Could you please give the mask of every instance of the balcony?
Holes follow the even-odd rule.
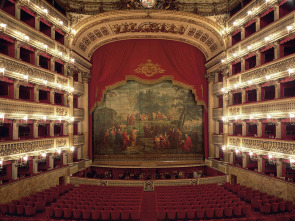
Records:
[[[213,144],[224,145],[223,135],[213,135]]]
[[[40,151],[52,152],[56,152],[57,148],[68,148],[69,143],[69,139],[68,135],[63,137],[56,137],[52,138],[36,139],[24,140],[20,141],[18,140],[14,141],[2,142],[0,144],[0,155],[1,157],[5,157],[5,160],[13,159],[15,157],[17,158],[17,155],[30,153],[30,156],[34,155],[34,151],[36,155],[40,154],[39,150]]]
[[[84,84],[79,82],[74,82],[74,94],[78,95],[79,96],[83,94],[84,94]]]
[[[222,118],[223,114],[223,108],[214,108],[213,111],[213,116],[214,120],[217,120]]]
[[[35,84],[37,84],[44,85],[43,81],[46,80],[47,82],[47,86],[50,87],[59,89],[58,85],[62,85],[64,89],[68,90],[69,80],[66,76],[63,76],[59,74],[39,67],[22,61],[2,54],[0,56],[0,60],[1,68],[5,68],[5,76],[11,78],[23,81],[24,80],[23,75],[28,75],[28,82]]]
[[[76,108],[74,108],[74,114],[75,120],[83,120],[84,118],[84,109]]]
[[[256,150],[255,153],[260,154],[265,154],[268,152],[275,152],[283,154],[287,154],[294,155],[295,145],[295,141],[290,141],[275,139],[262,138],[248,137],[244,137],[228,136],[228,146],[233,149],[241,147],[246,150],[247,149]]]
[[[74,135],[74,145],[83,145],[84,143],[84,135]]]
[[[42,116],[48,116],[47,118],[49,119],[57,117],[69,117],[69,108],[70,107],[47,104],[43,104],[35,102],[30,102],[18,100],[0,98],[0,113],[5,113],[5,118],[14,119],[21,118],[22,120],[23,115],[30,115],[29,119],[39,119],[41,115]],[[33,118],[35,114],[36,118]]]
[[[267,114],[271,114],[273,117],[278,118],[288,118],[290,112],[294,112],[295,108],[295,98],[294,97],[290,98],[278,99],[274,100],[264,101],[250,103],[238,105],[230,106],[228,108],[229,119],[234,119],[233,117],[238,114],[240,119],[246,118],[244,119],[249,119],[249,115],[256,115],[258,119],[260,114],[263,118]]]

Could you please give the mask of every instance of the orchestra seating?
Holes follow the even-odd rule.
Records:
[[[292,202],[271,196],[241,185],[226,183],[222,185],[212,184],[177,186],[156,186],[154,192],[144,192],[142,187],[98,186],[84,184],[76,186],[70,184],[63,186],[58,186],[33,194],[28,197],[23,197],[19,200],[14,200],[7,204],[0,205],[0,220],[79,220],[148,220],[141,216],[146,208],[141,208],[144,198],[144,194],[151,194],[154,196],[153,200],[148,202],[155,205],[155,209],[156,219],[160,221],[177,220],[187,221],[192,220],[248,221],[295,221],[294,211]]]

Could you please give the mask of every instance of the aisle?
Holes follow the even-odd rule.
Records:
[[[143,198],[141,208],[141,212],[140,221],[156,221],[157,219],[156,211],[155,198],[155,193],[153,192],[144,192],[143,194]]]

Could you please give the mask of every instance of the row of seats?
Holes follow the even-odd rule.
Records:
[[[46,217],[49,218],[54,218],[59,219],[63,218],[68,219],[74,219],[78,220],[82,219],[89,220],[89,219],[94,220],[135,220],[135,221],[140,219],[140,210],[99,210],[83,209],[61,208],[46,207]]]

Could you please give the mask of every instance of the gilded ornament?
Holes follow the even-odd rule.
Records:
[[[164,68],[163,70],[159,64],[154,64],[151,59],[148,59],[146,63],[142,63],[138,65],[138,66],[134,71],[137,73],[146,75],[147,77],[151,77],[157,74],[163,74],[165,72]]]

